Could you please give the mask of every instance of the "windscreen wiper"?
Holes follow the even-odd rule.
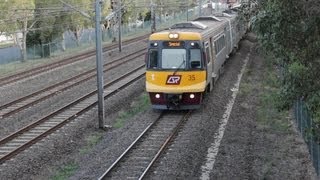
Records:
[[[182,55],[183,60],[181,64],[179,66],[173,73],[174,76],[176,74],[178,70],[181,70],[181,66],[184,64],[185,64],[186,61],[185,60],[184,56]]]

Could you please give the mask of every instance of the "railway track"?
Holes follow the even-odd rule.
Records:
[[[192,111],[188,111],[181,116],[181,114],[168,114],[164,115],[165,112],[162,112],[155,122],[149,125],[141,134],[124,152],[108,169],[98,180],[111,179],[141,179],[145,177],[150,169],[166,148],[181,128],[186,120],[188,119]]]
[[[6,118],[20,111],[28,108],[57,94],[67,90],[84,82],[96,77],[96,69],[94,68],[92,69],[80,74],[63,81],[50,86],[17,99],[0,106],[0,118]],[[121,57],[111,62],[104,64],[104,72],[119,66],[120,65],[128,62],[144,55],[145,53],[145,48],[128,55],[124,57]]]
[[[23,128],[0,140],[0,164],[2,164],[16,155],[42,139],[52,133],[77,117],[84,113],[88,111],[97,105],[97,90],[95,90],[59,109],[47,115],[33,123]],[[124,88],[138,80],[144,76],[145,72],[145,65],[143,64],[131,71],[104,85],[104,99],[106,99],[117,93],[120,90]]]
[[[71,57],[66,58],[62,60],[60,60],[56,62],[45,65],[39,66],[35,68],[17,73],[10,76],[5,76],[7,77],[0,78],[0,87],[31,77],[48,71],[54,69],[73,63],[84,60],[86,58],[90,57],[95,56],[96,52],[95,50],[91,50],[82,54]],[[123,42],[124,45],[126,45],[145,39],[150,35],[148,34],[146,35],[140,36]],[[112,44],[107,46],[103,47],[103,52],[110,51],[110,49],[118,48],[118,44]]]

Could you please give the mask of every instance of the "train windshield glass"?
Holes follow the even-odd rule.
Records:
[[[149,68],[153,68],[154,69],[158,68],[158,50],[156,49],[150,49],[149,54],[149,58],[147,67]]]
[[[162,62],[161,60],[162,68],[165,69],[184,69],[186,66],[186,49],[163,49],[162,52]]]
[[[201,58],[201,53],[200,49],[190,49],[190,67],[193,68],[200,68],[202,67]]]

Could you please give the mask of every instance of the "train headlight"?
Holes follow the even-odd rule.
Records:
[[[199,44],[196,42],[191,42],[190,45],[194,48],[199,48]]]
[[[191,99],[195,98],[195,95],[194,94],[190,94],[189,98],[190,96],[190,100]]]
[[[170,33],[169,36],[170,39],[178,39],[179,38],[179,34],[175,33]]]
[[[156,94],[155,96],[158,100],[160,98],[160,94]]]

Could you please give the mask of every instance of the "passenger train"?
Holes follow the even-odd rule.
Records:
[[[199,17],[195,20],[175,24],[169,29],[154,33],[150,35],[148,43],[148,52],[146,56],[146,90],[150,97],[152,108],[157,109],[168,109],[172,110],[191,109],[196,109],[200,107],[205,93],[212,91],[214,83],[218,80],[219,76],[223,72],[223,67],[230,54],[235,51],[241,38],[245,35],[246,26],[238,20],[236,13],[221,13],[220,16],[207,16]]]

